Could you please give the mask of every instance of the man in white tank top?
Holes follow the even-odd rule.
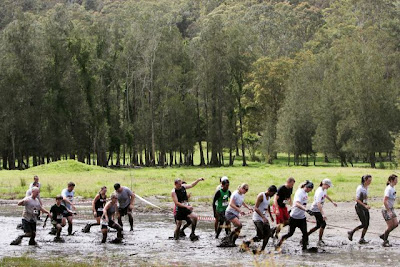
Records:
[[[263,240],[263,245],[262,243],[261,252],[265,249],[269,239],[273,234],[275,227],[271,231],[270,225],[268,219],[267,210],[272,223],[274,220],[271,213],[270,206],[270,200],[272,196],[274,196],[277,191],[276,185],[271,185],[266,192],[259,193],[256,200],[255,209],[253,213],[253,218],[252,218],[256,228],[257,234],[252,240],[256,242]]]

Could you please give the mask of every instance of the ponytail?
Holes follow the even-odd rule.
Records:
[[[364,185],[364,184],[368,179],[372,177],[371,175],[367,174],[365,175],[363,175],[361,179],[361,184]]]
[[[99,192],[100,195],[101,193],[101,191],[107,188],[106,186],[102,186]]]
[[[386,184],[387,185],[388,185],[397,178],[397,175],[393,174],[391,175],[390,175]]]
[[[314,186],[312,182],[308,180],[307,180],[301,184],[300,187],[303,188],[305,187],[310,188],[314,188]]]
[[[244,187],[248,187],[248,184],[246,183],[244,183],[238,186],[238,190],[239,190]]]

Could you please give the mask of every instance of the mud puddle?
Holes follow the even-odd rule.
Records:
[[[219,241],[214,238],[213,222],[200,221],[196,232],[200,237],[199,241],[191,242],[188,238],[177,241],[168,239],[173,235],[174,223],[172,214],[134,213],[134,232],[124,231],[124,244],[100,244],[101,234],[99,226],[93,226],[90,233],[82,233],[81,229],[91,220],[79,218],[74,221],[75,236],[66,236],[66,226],[63,230],[62,235],[66,243],[53,243],[54,236],[48,234],[52,225],[48,222],[46,228],[42,228],[43,221],[38,223],[37,241],[40,246],[36,247],[28,246],[28,239],[24,240],[20,246],[9,246],[10,242],[23,231],[16,229],[16,225],[22,221],[20,215],[23,208],[12,205],[0,205],[0,221],[3,231],[3,235],[0,239],[0,258],[7,256],[15,257],[26,256],[38,259],[51,259],[57,257],[74,262],[80,262],[95,263],[99,265],[139,265],[143,266],[154,265],[202,266],[206,265],[225,266],[229,265],[244,266],[252,266],[256,264],[268,264],[290,266],[358,266],[362,265],[379,266],[395,263],[400,255],[400,240],[393,238],[391,241],[393,248],[382,248],[380,239],[371,235],[368,245],[359,245],[354,242],[349,242],[346,237],[340,229],[327,228],[325,236],[326,246],[317,253],[303,253],[299,244],[301,237],[300,231],[297,229],[293,237],[286,241],[282,247],[282,253],[274,253],[274,241],[270,240],[265,253],[260,255],[254,255],[250,252],[239,252],[239,247],[231,248],[218,248]],[[241,238],[235,242],[239,245],[244,240],[248,240],[256,234],[250,216],[243,218],[244,227],[241,233]],[[317,240],[317,234],[310,236],[310,247],[315,247]],[[110,232],[108,237],[109,241],[116,237],[116,232]],[[124,225],[126,229],[129,224],[125,216]],[[251,247],[261,246],[261,243],[254,243]],[[185,232],[189,236],[189,228]],[[287,229],[284,229],[282,233],[286,233]],[[226,236],[223,231],[221,237]]]

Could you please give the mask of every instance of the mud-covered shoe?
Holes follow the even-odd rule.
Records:
[[[321,247],[325,246],[325,242],[323,240],[319,240],[317,244],[317,246]]]
[[[186,235],[184,231],[185,230],[180,230],[179,235],[179,237],[186,237]]]
[[[121,244],[122,242],[122,238],[117,238],[119,237],[115,238],[114,240],[110,241],[110,243],[117,244]]]
[[[382,234],[378,237],[383,240],[384,240],[384,234]]]
[[[24,230],[23,227],[23,225],[22,224],[18,224],[16,228],[16,229],[20,230]]]
[[[20,236],[18,237],[9,244],[11,245],[20,245],[22,241],[23,237]]]
[[[53,229],[52,227],[49,233],[51,235],[56,235],[57,231],[57,229],[53,227]]]
[[[190,233],[190,239],[191,241],[195,241],[199,240],[199,236],[192,233],[191,235]]]
[[[59,237],[55,237],[54,240],[54,242],[60,243],[64,243],[65,241],[63,238]]]
[[[361,244],[367,244],[370,242],[368,241],[367,241],[363,238],[361,238],[358,243]]]
[[[262,239],[257,236],[256,236],[252,238],[253,242],[260,242],[261,240]]]
[[[349,231],[347,232],[348,236],[348,239],[351,241],[353,241],[353,234],[355,234],[351,231]]]
[[[270,235],[273,239],[274,238],[277,236],[275,235],[277,227],[275,227],[271,229],[270,231]]]
[[[385,240],[382,245],[384,247],[391,247],[392,246],[389,242],[388,240]]]
[[[132,232],[133,232],[133,227],[131,227],[129,231]]]
[[[37,242],[34,240],[29,240],[29,243],[28,244],[32,246],[37,246]]]
[[[229,236],[225,236],[227,237],[222,238],[220,244],[216,246],[219,247],[236,247],[236,246],[232,241]]]
[[[250,250],[250,247],[251,241],[243,241],[241,245],[240,246],[240,252],[245,252]]]
[[[282,251],[281,246],[277,244],[275,247],[275,251],[277,252],[281,252]]]
[[[83,233],[89,233],[90,231],[91,225],[90,224],[86,224],[86,225],[82,230]]]

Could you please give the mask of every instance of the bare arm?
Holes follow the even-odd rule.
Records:
[[[135,195],[133,191],[131,194],[130,204],[132,207],[133,208],[135,201]]]
[[[25,203],[25,198],[23,199],[18,202],[18,206],[23,206]]]
[[[50,215],[50,212],[45,209],[41,206],[40,210],[44,213],[46,213]]]
[[[336,207],[337,207],[337,203],[335,203],[327,194],[326,197],[331,203],[332,201],[332,204]]]
[[[110,203],[107,203],[103,210],[103,214],[106,221],[108,222],[109,220],[107,211],[111,205],[112,203],[113,202],[108,202]]]
[[[173,191],[171,194],[172,199],[174,203],[177,207],[184,208],[190,209],[188,208],[191,206],[187,206],[179,202],[177,196],[175,192]]]
[[[296,201],[295,206],[301,209],[302,210],[306,211],[307,210],[306,207],[305,207],[298,201]]]
[[[262,202],[263,200],[263,196],[261,195],[257,197],[255,207],[254,209],[257,214],[263,218],[263,220],[266,219],[262,213],[259,208],[259,206]]]
[[[197,185],[200,181],[204,181],[204,178],[199,178],[196,180],[191,184],[187,185],[188,184],[182,185],[183,186],[187,189],[189,189]]]
[[[391,212],[391,209],[390,211],[388,200],[389,202],[389,197],[385,196],[384,199],[384,203],[385,209],[389,212]]]

